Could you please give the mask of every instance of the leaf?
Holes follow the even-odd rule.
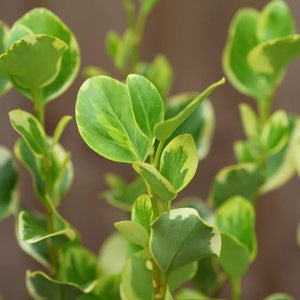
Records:
[[[222,300],[220,299],[213,298],[207,297],[208,296],[202,294],[197,291],[187,288],[183,289],[180,290],[180,291],[176,293],[175,299],[178,300],[215,300]]]
[[[161,215],[152,225],[152,229],[150,237],[150,248],[152,255],[156,262],[163,272],[167,275],[172,271],[180,267],[207,256],[218,256],[220,251],[220,234],[216,228],[206,225],[200,218],[196,210],[189,208],[180,208],[172,210]]]
[[[0,20],[0,55],[4,53],[5,51],[5,45],[7,37],[9,30],[8,26]],[[11,84],[9,80],[5,74],[1,73],[0,74],[0,96],[4,95],[11,87]]]
[[[68,46],[61,40],[49,35],[40,34],[38,35],[30,35],[18,40],[12,44],[8,51],[0,56],[0,71],[10,77],[13,83],[22,88],[33,90],[49,85],[57,77],[60,70],[62,57]]]
[[[192,263],[185,265],[181,267],[170,273],[170,275],[168,279],[168,285],[170,289],[170,291],[176,290],[178,288],[185,282],[193,278],[197,271],[198,265],[198,263],[196,262],[192,262]]]
[[[257,99],[265,99],[271,92],[271,80],[266,76],[258,73],[253,70],[248,63],[248,53],[259,43],[256,34],[256,29],[259,18],[259,12],[252,9],[246,8],[238,11],[231,23],[227,43],[223,55],[223,68],[232,85],[242,93]]]
[[[181,191],[185,187],[187,186],[194,176],[196,172],[198,164],[198,155],[196,146],[193,139],[191,135],[187,134],[183,134],[173,139],[164,149],[161,155],[160,166],[160,172],[173,186],[177,192]]]
[[[275,0],[266,5],[262,12],[261,12],[259,20],[257,24],[257,30],[256,28],[258,39],[262,42],[280,37],[287,36],[295,33],[295,26],[292,14],[288,6],[284,1],[280,0]]]
[[[262,155],[260,146],[258,143],[250,141],[238,141],[234,143],[234,150],[235,156],[238,162],[241,163],[260,163],[261,161],[261,155]]]
[[[100,277],[96,286],[93,290],[93,293],[96,294],[95,299],[93,300],[104,300],[108,299],[113,300],[121,300],[119,288],[120,286],[120,275],[111,275],[107,276],[103,276],[101,278]]]
[[[151,200],[149,196],[144,194],[144,195],[139,196],[136,200],[133,205],[131,217],[134,222],[138,223],[145,228],[148,233],[150,233],[150,224],[152,223],[153,219],[153,214]]]
[[[85,68],[84,67],[83,74],[82,72],[84,78],[87,79],[95,76],[104,75],[109,75],[109,73],[103,69],[95,66],[89,66]]]
[[[121,273],[126,260],[127,254],[128,243],[122,235],[118,233],[114,233],[107,238],[102,245],[100,250],[98,260],[99,260],[99,264],[101,268],[101,272],[104,276],[109,275],[113,275]]]
[[[219,206],[232,197],[238,195],[244,197],[253,203],[255,201],[257,193],[260,187],[263,183],[263,179],[262,175],[260,171],[255,164],[249,164],[240,164],[231,166],[224,168],[215,176],[212,188],[210,194],[209,199],[210,203],[212,203],[217,206]]]
[[[293,300],[295,299],[287,294],[281,293],[277,293],[270,295],[263,299],[266,300]]]
[[[144,227],[138,223],[131,221],[121,221],[123,222],[118,222],[114,223],[115,228],[130,242],[134,244],[136,244],[144,248],[148,246],[149,237],[148,233]]]
[[[137,162],[133,164],[133,169],[147,181],[153,191],[160,197],[162,201],[166,204],[175,198],[177,194],[174,188],[170,182],[163,176],[151,165],[146,163],[141,163]]]
[[[125,32],[120,40],[118,44],[117,51],[113,60],[117,69],[125,73],[127,73],[130,66],[129,64],[133,49],[135,41],[135,37],[133,32],[129,29],[125,31]]]
[[[156,5],[161,1],[159,0],[142,0],[142,10],[145,14],[149,14],[153,9],[155,5]]]
[[[270,153],[274,154],[278,152],[288,143],[289,137],[289,121],[286,112],[279,110],[272,115],[267,121],[263,127],[261,139],[262,139],[262,143],[265,147]]]
[[[211,103],[208,99],[201,103],[197,108],[174,132],[167,140],[167,143],[173,139],[177,136],[183,134],[191,134],[197,147],[199,159],[200,160],[204,159],[207,155],[209,151],[211,143],[212,136],[214,131],[215,124],[214,111]],[[181,94],[171,97],[166,103],[166,114],[165,119],[171,118],[178,114],[181,111],[196,97],[196,93],[187,93],[185,94]]]
[[[34,155],[38,156],[42,156],[46,153],[47,149],[47,144],[46,135],[44,130],[42,126],[39,122],[34,116],[27,112],[19,109],[9,112],[10,121],[15,130],[21,135],[30,149]]]
[[[197,97],[190,102],[184,109],[175,116],[162,122],[157,124],[154,129],[154,133],[156,138],[159,140],[164,140],[168,138],[198,107],[210,94],[215,88],[225,83],[225,79],[223,77],[222,79],[215,83],[211,85],[203,92]]]
[[[62,199],[68,191],[73,181],[73,166],[68,154],[62,147],[60,144],[56,144],[50,156],[51,165],[50,166],[49,187],[50,193],[49,197],[53,205],[57,207]],[[42,158],[36,157],[32,152],[23,139],[21,139],[16,142],[14,149],[15,155],[28,171],[29,171],[32,178],[35,192],[39,199],[45,204],[46,199],[46,188],[44,179],[45,175],[43,166],[43,162]],[[51,144],[51,140],[48,140],[48,144]]]
[[[221,271],[219,265],[219,261],[215,258],[211,257],[207,257],[202,259],[198,262],[198,269],[194,277],[193,278],[193,283],[197,288],[200,292],[206,295],[210,295],[215,294],[216,291],[221,287],[225,280],[225,274]]]
[[[106,46],[107,52],[112,60],[114,61],[116,57],[121,41],[120,37],[119,36],[116,32],[112,31],[110,31],[107,33],[106,40]]]
[[[86,143],[96,152],[104,157],[114,161],[131,163],[138,160],[143,162],[149,153],[150,143],[148,139],[140,133],[135,124],[131,109],[131,105],[126,86],[117,80],[104,76],[97,76],[89,79],[81,86],[78,94],[76,106],[76,118],[79,131]]]
[[[164,107],[162,99],[158,91],[154,85],[150,81],[144,77],[140,75],[131,74],[127,78],[126,82],[127,84],[134,116],[136,122],[139,128],[144,135],[152,139],[155,133],[153,132],[155,125],[164,120]]]
[[[80,296],[84,294],[84,291],[78,286],[74,284],[63,282],[58,281],[52,279],[42,272],[38,271],[32,272],[27,270],[26,275],[26,283],[27,289],[29,293],[33,299],[54,300],[52,299],[58,300],[75,299],[73,300],[79,299]]]
[[[282,72],[292,60],[299,56],[300,52],[300,35],[295,35],[279,38],[265,42],[252,49],[250,53],[248,58],[250,66],[256,71],[267,75],[280,76]]]
[[[61,249],[59,253],[59,266],[57,276],[57,280],[76,284],[83,288],[94,282],[98,279],[99,273],[99,268],[97,259],[94,254],[89,251],[81,246],[72,244],[68,246]]]
[[[149,79],[154,85],[160,93],[163,100],[168,96],[173,80],[173,71],[171,66],[169,62],[165,56],[160,54],[155,57],[152,63],[149,64],[145,63],[139,63],[136,68],[135,73],[142,75]]]
[[[9,35],[5,45],[6,50],[9,49],[14,42],[18,41],[18,40],[30,35],[34,35],[34,34],[30,29],[25,26],[21,24],[16,24],[18,25],[13,26],[9,32]]]
[[[101,196],[105,198],[108,203],[126,212],[130,212],[133,204],[137,197],[146,192],[146,189],[143,178],[139,177],[135,179],[130,183],[126,183],[122,178],[117,175],[112,173],[108,173],[105,177],[106,182],[110,189],[110,190],[100,194]]]
[[[43,34],[52,36],[63,41],[69,47],[64,53],[61,59],[61,63],[59,72],[54,80],[48,85],[40,89],[41,102],[45,103],[57,97],[65,91],[71,84],[74,80],[78,72],[80,63],[80,51],[75,37],[68,27],[54,14],[50,11],[44,8],[35,8],[28,12],[15,22],[10,31],[13,32],[15,26],[23,25],[25,27],[34,34]],[[24,95],[30,99],[32,99],[32,91],[23,87],[14,82],[15,87]],[[42,60],[46,60],[44,56]]]
[[[222,244],[220,256],[219,260],[223,268],[228,276],[232,279],[236,279],[242,276],[247,270],[251,262],[250,255],[249,251],[247,246],[239,242],[234,236],[225,233],[221,233],[222,240]]]
[[[215,219],[215,223],[219,230],[223,233],[234,236],[240,243],[247,246],[250,254],[250,259],[254,261],[257,251],[257,244],[255,234],[255,212],[253,207],[251,203],[247,200],[239,196],[237,196],[226,201],[223,205],[219,207],[216,213]]]
[[[52,143],[52,145],[50,146],[54,147],[58,142],[61,136],[69,122],[72,120],[72,116],[65,115],[67,116],[62,117],[59,122],[55,129],[53,136]]]
[[[16,212],[18,197],[17,185],[18,183],[18,176],[15,164],[13,160],[12,155],[8,149],[0,145],[0,221],[7,217],[11,214]]]
[[[148,269],[147,264],[147,257],[144,251],[136,253],[127,259],[123,270],[121,276],[121,284],[120,288],[121,292],[121,299],[126,300],[141,300],[139,299],[148,300],[152,300],[153,290],[153,278],[152,271]]]
[[[252,107],[245,103],[241,103],[239,106],[240,113],[243,127],[246,135],[248,139],[253,140],[257,140],[260,132],[259,121],[256,114],[252,108]]]

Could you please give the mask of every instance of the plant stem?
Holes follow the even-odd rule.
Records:
[[[37,118],[43,127],[44,127],[44,105],[40,100],[38,88],[33,88],[32,90],[32,94],[34,105],[34,111]]]
[[[154,166],[157,170],[159,167],[159,165],[161,153],[162,152],[165,141],[166,140],[161,140],[159,143],[159,144],[156,151],[154,162]]]
[[[232,299],[234,300],[238,300],[240,299],[241,289],[241,279],[239,278],[233,278],[235,279],[230,279],[232,292]]]

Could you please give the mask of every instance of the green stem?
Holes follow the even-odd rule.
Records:
[[[44,128],[44,105],[41,101],[39,96],[39,92],[38,88],[33,88],[32,90],[32,94],[34,105],[34,110],[36,117],[39,121]]]
[[[154,166],[157,170],[159,167],[159,165],[161,153],[162,152],[165,141],[166,140],[161,140],[159,143],[159,144],[156,151],[154,162]]]
[[[238,300],[240,299],[241,289],[241,280],[240,278],[236,278],[234,279],[230,279],[232,292],[232,299],[234,300]]]

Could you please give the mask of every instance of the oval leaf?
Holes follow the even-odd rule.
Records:
[[[140,224],[141,225],[146,229],[149,234],[150,232],[150,224],[152,223],[153,219],[153,214],[151,200],[149,196],[147,195],[140,195],[136,200],[132,208],[132,212],[131,216],[132,220],[133,221]]]
[[[87,80],[81,87],[78,94],[76,106],[76,118],[80,134],[88,145],[97,153],[109,159],[120,162],[133,162],[139,160],[144,161],[149,152],[150,144],[149,140],[138,131],[132,114],[130,101],[126,86],[117,80],[104,76],[96,76]]]

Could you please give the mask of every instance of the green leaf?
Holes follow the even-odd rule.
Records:
[[[121,40],[119,36],[116,32],[112,31],[110,31],[107,33],[106,40],[106,46],[107,52],[110,57],[114,62],[121,42]]]
[[[29,90],[34,90],[49,85],[57,77],[60,70],[62,57],[68,46],[63,41],[52,36],[41,34],[37,35],[30,35],[18,40],[12,44],[8,51],[0,56],[0,71],[9,76],[16,85]]]
[[[97,280],[99,275],[99,268],[97,259],[94,254],[89,251],[81,246],[72,244],[68,246],[61,249],[59,253],[59,266],[57,276],[57,280],[76,284],[83,288]]]
[[[138,223],[144,227],[149,234],[150,232],[150,224],[152,223],[153,219],[153,214],[151,200],[149,196],[144,194],[144,195],[139,196],[134,203],[132,210],[132,212],[131,217],[134,222]]]
[[[117,69],[125,73],[127,73],[130,66],[130,59],[133,47],[134,47],[135,39],[134,33],[129,29],[127,30],[126,30],[117,46],[117,51],[113,60]]]
[[[252,49],[248,56],[250,66],[256,71],[267,75],[278,76],[280,77],[282,72],[292,60],[299,56],[300,52],[300,35],[295,35],[279,38],[265,42]]]
[[[253,203],[255,201],[257,193],[260,187],[263,183],[263,178],[261,173],[257,166],[249,163],[250,164],[240,164],[231,166],[224,168],[215,176],[212,188],[210,194],[209,199],[210,203],[213,203],[214,205],[219,206],[232,197],[238,195],[244,197]]]
[[[58,281],[52,279],[42,272],[38,271],[32,272],[27,270],[26,275],[26,283],[27,289],[30,295],[33,299],[54,300],[52,299],[58,300],[75,299],[73,300],[79,299],[80,296],[84,294],[84,291],[78,286],[74,284],[63,282]]]
[[[13,26],[9,32],[9,35],[5,45],[6,50],[10,48],[12,44],[18,40],[30,35],[34,35],[34,33],[28,28],[21,24],[16,24],[18,25]]]
[[[148,64],[146,63],[142,63],[138,64],[135,71],[136,73],[144,76],[150,80],[158,90],[163,100],[168,96],[173,80],[173,71],[171,66],[169,62],[165,56],[160,54],[156,56],[152,63]]]
[[[155,133],[153,132],[155,125],[164,120],[164,107],[162,99],[158,91],[154,85],[150,81],[144,77],[140,75],[131,74],[127,78],[126,82],[128,87],[132,107],[135,120],[139,128],[144,135],[152,139]]]
[[[65,196],[71,185],[73,180],[73,168],[72,163],[68,154],[60,144],[56,144],[50,156],[50,162],[51,160],[49,175],[49,183],[50,199],[53,205],[57,207],[64,196]],[[45,204],[46,198],[46,188],[44,179],[45,177],[44,163],[42,158],[36,157],[22,138],[16,142],[14,149],[15,155],[28,171],[29,171],[32,178],[35,192],[40,200]],[[48,140],[48,145],[51,145],[51,140]]]
[[[110,189],[110,190],[100,194],[101,196],[105,198],[108,203],[122,210],[127,212],[131,212],[132,206],[137,197],[146,192],[146,189],[143,178],[139,177],[135,179],[131,182],[127,183],[120,177],[112,173],[108,173],[105,177],[106,182]]]
[[[191,289],[185,288],[186,289],[181,289],[180,291],[176,293],[175,298],[177,300],[222,300],[220,299],[213,298],[207,297],[208,296],[202,294],[197,291]]]
[[[258,43],[256,33],[256,29],[259,18],[259,12],[252,9],[246,8],[238,11],[230,25],[228,40],[223,55],[223,68],[227,76],[236,89],[240,91],[240,92],[257,99],[265,99],[271,91],[271,81],[266,75],[259,74],[252,69],[248,63],[248,54]]]
[[[221,234],[222,240],[222,244],[220,258],[220,262],[227,275],[232,279],[236,279],[242,276],[247,270],[251,262],[250,255],[249,251],[247,246],[239,242],[234,236],[224,233]]]
[[[126,260],[127,254],[128,243],[126,239],[122,235],[118,233],[114,233],[106,239],[101,248],[99,252],[99,264],[101,268],[101,272],[104,276],[107,275],[119,274],[122,270]]]
[[[59,122],[55,129],[53,136],[52,143],[52,145],[50,146],[54,147],[58,142],[61,136],[69,122],[71,121],[72,117],[67,115],[63,117],[62,117]]]
[[[281,293],[277,293],[270,295],[263,299],[266,300],[293,300],[295,299],[287,294]]]
[[[223,233],[234,236],[240,243],[247,246],[252,260],[255,258],[257,251],[257,244],[255,234],[255,212],[252,204],[247,200],[239,196],[236,196],[227,201],[219,207],[216,213],[215,219],[215,223],[218,228]]]
[[[18,194],[17,190],[18,176],[16,168],[11,152],[3,146],[0,146],[0,220],[4,219],[11,214],[16,212],[17,205],[18,201]]]
[[[80,51],[75,37],[68,27],[54,14],[50,11],[44,8],[36,8],[29,11],[19,19],[16,22],[12,27],[11,32],[13,32],[15,26],[19,26],[21,25],[25,27],[34,34],[43,34],[51,36],[64,42],[68,46],[62,57],[59,72],[54,80],[46,86],[40,89],[41,102],[45,103],[57,97],[65,91],[71,84],[74,80],[78,72],[80,63]],[[15,87],[23,94],[30,99],[32,99],[32,91],[21,86],[14,82]],[[42,57],[42,60],[49,61],[49,57]],[[39,67],[41,63],[37,63]],[[35,57],[34,61],[37,61]]]
[[[194,176],[196,172],[198,164],[198,155],[196,146],[193,139],[191,135],[187,134],[183,134],[173,139],[164,149],[161,155],[160,166],[160,172],[173,186],[177,192],[181,191],[185,187],[187,186]]]
[[[82,72],[84,78],[87,79],[95,76],[104,75],[109,75],[109,73],[103,69],[95,66],[89,66],[85,68],[84,67],[83,74]]]
[[[122,222],[118,222],[114,223],[115,228],[130,242],[134,244],[136,244],[144,248],[148,247],[149,235],[147,231],[143,226],[138,223],[131,221],[120,221]]]
[[[117,80],[104,76],[97,76],[89,79],[81,86],[78,94],[76,106],[76,116],[79,132],[87,144],[97,153],[111,160],[130,163],[139,160],[143,162],[148,155],[150,147],[150,142],[146,137],[141,134],[137,128],[132,114],[130,100],[126,86]]]
[[[261,13],[259,20],[257,24],[257,33],[258,39],[262,42],[280,37],[287,36],[291,34],[295,33],[295,26],[294,22],[293,17],[289,8],[285,1],[279,0],[274,0],[267,4]]]
[[[142,0],[142,10],[145,14],[149,14],[153,9],[155,6],[156,5],[161,1],[159,0]]]
[[[289,137],[289,121],[286,112],[281,110],[276,112],[268,119],[263,128],[262,133],[262,143],[269,152],[273,154],[278,152],[288,143]]]
[[[34,116],[27,112],[19,109],[9,112],[10,121],[15,130],[22,136],[32,152],[37,156],[42,156],[46,153],[47,149],[47,144],[46,135],[44,130],[42,126],[39,122]]]
[[[134,170],[145,179],[145,180],[150,186],[153,191],[160,197],[162,201],[166,204],[175,198],[177,194],[174,188],[170,182],[163,176],[151,165],[146,163],[141,163],[137,162],[133,164],[133,166]]]
[[[243,127],[246,135],[248,139],[253,140],[257,140],[259,136],[260,130],[259,121],[256,114],[253,109],[249,105],[245,103],[241,103],[239,106],[240,113]]]
[[[219,262],[216,258],[212,257],[205,257],[198,262],[198,269],[193,279],[193,283],[197,288],[200,292],[206,295],[210,295],[215,293],[221,287],[225,280],[225,275],[224,273],[220,271]]]
[[[4,53],[5,51],[5,46],[7,37],[9,30],[8,26],[0,20],[0,55]],[[5,74],[1,73],[0,74],[0,96],[4,95],[11,87],[11,84],[9,80]]]
[[[172,135],[168,138],[167,143],[173,139],[177,136],[183,134],[191,134],[197,147],[198,151],[199,160],[204,159],[207,155],[209,151],[214,130],[215,124],[214,111],[211,103],[207,98],[203,103],[199,105],[193,113],[176,129]],[[166,103],[166,114],[165,119],[171,118],[175,116],[187,106],[197,95],[194,93],[184,93],[186,94],[181,94],[171,97]]]
[[[197,271],[198,265],[198,263],[196,262],[192,262],[192,263],[185,265],[177,269],[170,273],[168,280],[168,285],[171,291],[175,290],[181,286],[184,282],[188,281],[194,277]]]
[[[221,244],[220,241],[220,234],[216,228],[206,225],[200,218],[196,210],[189,208],[181,208],[172,210],[161,215],[152,225],[152,229],[150,237],[150,249],[153,257],[163,272],[167,275],[173,270],[190,263],[201,259],[206,256],[219,256]]]
[[[121,294],[121,298],[124,300],[141,300],[139,299],[148,300],[153,300],[153,277],[152,272],[153,271],[149,270],[147,257],[144,251],[135,254],[128,258],[123,269],[121,277],[121,284],[120,288]]]
[[[238,141],[234,143],[234,150],[235,156],[238,162],[241,163],[260,163],[261,161],[261,155],[262,155],[260,146],[258,143],[250,141]]]
[[[94,300],[108,300],[106,299],[115,300],[121,300],[119,288],[120,286],[120,281],[121,279],[119,274],[117,275],[102,276],[99,280],[95,288],[93,289],[93,293],[98,296],[95,296]]]
[[[155,127],[154,131],[155,137],[159,140],[164,140],[168,138],[198,107],[210,94],[215,88],[225,83],[225,79],[223,77],[221,80],[211,85],[203,92],[197,97],[190,102],[186,107],[175,116],[162,122],[157,124]]]

